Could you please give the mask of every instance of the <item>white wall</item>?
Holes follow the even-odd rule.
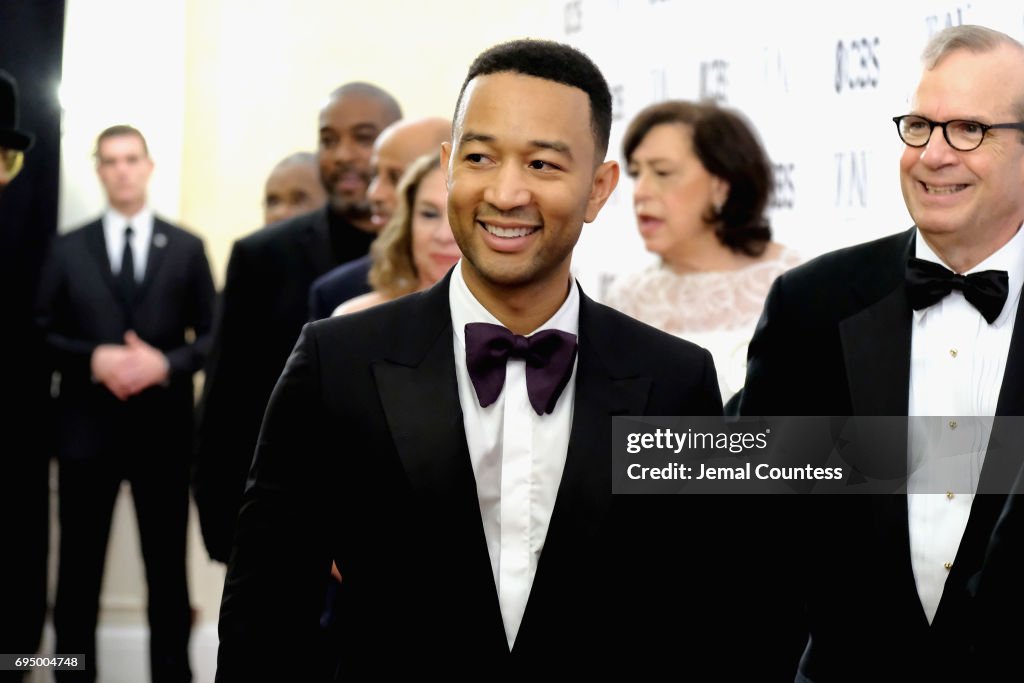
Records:
[[[345,0],[188,0],[186,133],[182,204],[183,219],[206,235],[216,276],[222,275],[232,241],[262,226],[261,193],[266,175],[277,161],[296,150],[315,150],[318,137],[317,113],[329,92],[346,81],[371,81],[395,94],[408,117],[435,115],[450,117],[466,68],[478,52],[499,41],[527,36],[550,37],[557,31],[559,3],[546,0],[519,0],[512,2],[385,0],[376,2]]]
[[[67,0],[62,84],[59,91],[63,109],[59,221],[62,231],[96,217],[105,207],[105,199],[95,174],[92,153],[97,134],[110,125],[126,123],[136,126],[146,137],[156,167],[150,183],[150,202],[157,212],[175,221],[180,217],[182,160],[185,143],[185,102],[186,98],[185,49],[186,12],[184,2],[161,2],[154,0]]]

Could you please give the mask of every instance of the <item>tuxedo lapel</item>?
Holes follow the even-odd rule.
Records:
[[[87,250],[95,263],[102,280],[116,303],[118,309],[123,308],[123,300],[120,290],[114,277],[107,249],[101,221],[97,221],[85,227]]]
[[[146,295],[165,260],[166,253],[171,246],[170,241],[171,237],[166,225],[160,219],[154,219],[152,233],[150,241],[144,278],[136,294],[135,305],[144,300]]]
[[[898,416],[907,414],[909,395],[912,310],[907,297],[904,279],[905,266],[913,245],[913,232],[904,243],[895,243],[890,263],[881,264],[857,284],[854,295],[869,303],[855,314],[842,321],[839,327],[853,415],[872,416]],[[884,280],[878,280],[878,273],[883,273]]]
[[[386,359],[373,364],[372,370],[391,437],[409,483],[423,506],[423,513],[437,517],[433,527],[439,529],[438,556],[448,557],[454,573],[461,574],[466,596],[474,596],[471,607],[476,613],[476,623],[492,625],[495,635],[507,650],[501,615],[482,522],[475,478],[467,445],[454,362],[454,345],[448,297],[448,276],[425,293],[408,297],[396,318],[390,338],[398,340]]]
[[[607,521],[612,493],[611,440],[612,416],[643,414],[648,398],[652,378],[632,376],[626,371],[614,369],[601,354],[604,335],[604,312],[580,291],[579,348],[575,381],[575,400],[569,446],[554,508],[515,649],[528,646],[532,624],[545,622],[549,611],[556,608],[559,590],[574,583],[580,575],[595,570],[588,563],[593,554],[593,540]]]
[[[1019,301],[1006,365],[996,410],[997,415],[1019,416],[1024,415],[1024,295]]]
[[[1021,469],[1019,450],[1020,431],[1016,426],[1021,420],[1001,421],[997,419],[994,424],[978,489],[982,493],[1005,491]],[[1019,302],[996,409],[996,417],[1011,417],[1024,416],[1024,305]],[[996,496],[987,495],[980,498],[992,498]]]
[[[912,253],[915,233],[912,229],[900,240],[894,243],[884,263],[877,264],[856,283],[853,294],[869,304],[839,324],[852,415],[861,416],[907,416],[909,403],[912,310],[906,293],[905,278],[906,264]],[[914,596],[908,601],[906,617],[923,629],[927,627],[927,618],[918,599],[910,552],[908,504],[906,494],[878,495],[872,502],[873,522],[879,543],[879,554],[892,582],[900,587],[895,594]],[[905,473],[907,436],[905,428],[891,435],[895,442],[884,447],[904,457],[898,465]]]

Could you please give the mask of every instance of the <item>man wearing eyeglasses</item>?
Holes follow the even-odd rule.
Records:
[[[906,232],[827,254],[780,277],[773,286],[751,346],[741,411],[745,415],[987,416],[1024,415],[1024,329],[1015,333],[1024,271],[1024,83],[1024,46],[1006,35],[979,26],[959,26],[935,34],[923,53],[924,69],[908,114],[894,118],[904,148],[900,163],[902,192],[915,226]],[[810,636],[797,673],[797,681],[973,680],[969,659],[974,627],[968,607],[967,582],[981,567],[986,544],[1006,496],[956,491],[919,493],[912,468],[907,495],[825,497],[773,502],[792,513],[777,525],[796,537],[789,575]],[[984,434],[967,473],[984,488],[1002,473]],[[937,457],[914,422],[910,422],[906,450],[915,469]],[[951,437],[959,424],[950,416],[932,442]]]

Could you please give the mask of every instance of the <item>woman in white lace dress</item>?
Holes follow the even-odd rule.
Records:
[[[707,103],[668,101],[647,107],[631,122],[622,142],[628,175],[634,180],[633,200],[638,227],[647,250],[658,255],[661,262],[643,271],[619,277],[610,288],[607,303],[635,318],[707,348],[714,357],[724,402],[741,390],[745,373],[746,350],[770,286],[777,276],[800,261],[793,251],[771,240],[770,226],[764,214],[772,187],[771,163],[750,126],[735,112]]]

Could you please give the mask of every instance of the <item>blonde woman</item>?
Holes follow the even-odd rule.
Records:
[[[400,182],[398,204],[391,219],[371,246],[372,266],[368,277],[373,291],[345,302],[338,306],[332,315],[340,315],[359,311],[413,292],[428,288],[442,278],[462,257],[448,222],[446,185],[438,154],[431,154],[420,158],[409,167]]]

